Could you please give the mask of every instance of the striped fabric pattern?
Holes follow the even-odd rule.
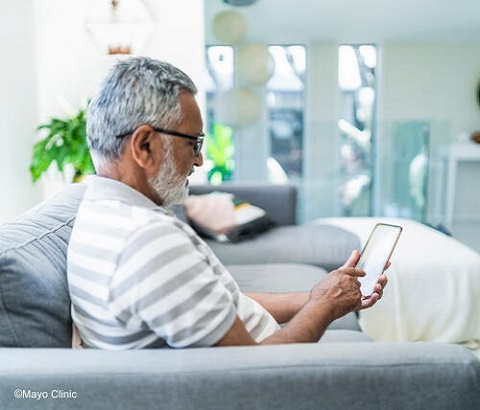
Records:
[[[126,185],[116,181],[94,176],[89,179],[88,186],[77,217],[68,248],[68,284],[72,302],[72,316],[85,346],[107,349],[126,349],[169,346],[177,348],[193,346],[211,346],[223,337],[238,315],[254,339],[258,341],[278,330],[278,324],[259,304],[242,294],[231,275],[209,248],[188,225],[180,221],[139,193]]]

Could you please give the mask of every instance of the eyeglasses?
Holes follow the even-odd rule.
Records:
[[[193,145],[195,156],[199,156],[202,148],[205,135],[203,132],[196,136],[191,135],[179,132],[155,127],[151,128],[156,132],[163,133],[163,134],[185,138],[195,141],[195,144]],[[126,133],[116,136],[116,138],[122,138],[133,133],[133,131]]]

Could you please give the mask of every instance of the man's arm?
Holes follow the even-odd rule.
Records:
[[[362,308],[362,299],[360,291],[360,284],[357,278],[365,275],[364,271],[353,267],[347,267],[333,271],[313,288],[308,295],[308,300],[284,327],[272,335],[263,340],[260,344],[295,343],[317,342],[331,322],[351,311]],[[217,344],[218,346],[252,344],[257,344],[246,330],[242,321],[237,317],[231,328]]]
[[[288,322],[298,313],[308,300],[309,296],[309,292],[272,293],[246,292],[245,295],[256,301],[258,303],[271,314],[276,321],[281,324]],[[383,293],[383,289],[387,283],[387,279],[386,275],[382,274],[379,279],[378,283],[375,285],[374,292],[369,298],[362,297],[362,305],[360,309],[364,309],[373,306]]]
[[[363,309],[374,305],[381,296],[387,280],[383,274],[375,288],[374,294],[369,298],[362,297],[360,291],[360,284],[357,278],[366,274],[361,270],[354,268],[358,260],[359,253],[354,251],[344,266],[332,272],[309,292],[298,292],[286,294],[251,293],[247,295],[259,303],[280,323],[284,323],[288,321],[287,325],[271,336],[263,340],[260,344],[315,342],[319,340],[330,323],[334,320],[352,311]],[[257,344],[246,330],[242,321],[237,317],[232,327],[227,333],[217,344],[217,346],[246,344],[250,345]]]
[[[298,313],[308,300],[309,292],[272,293],[247,292],[244,294],[254,300],[270,313],[277,322],[281,324],[289,321]],[[383,289],[387,283],[387,279],[385,275],[381,275],[377,284],[374,289],[374,294],[368,298],[362,298],[362,304],[361,309],[367,308],[373,305],[383,295]],[[354,251],[342,268],[350,266],[355,266],[358,261],[359,255],[358,251]],[[391,265],[388,263],[387,268]]]
[[[245,295],[256,301],[258,303],[273,316],[276,321],[281,324],[290,321],[301,309],[309,299],[309,292],[274,293],[255,293],[245,293]]]
[[[244,293],[249,297],[257,302],[272,315],[277,322],[281,324],[290,321],[301,309],[309,299],[309,292],[273,293],[252,293]],[[354,267],[358,261],[359,257],[358,251],[353,251],[349,258],[340,269],[348,267]]]

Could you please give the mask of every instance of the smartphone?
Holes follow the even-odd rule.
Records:
[[[356,266],[364,270],[367,276],[359,278],[361,285],[361,294],[366,297],[371,296],[374,291],[374,287],[378,281],[379,277],[384,271],[397,243],[403,228],[400,226],[383,223],[377,223],[373,229],[361,253],[360,258]]]

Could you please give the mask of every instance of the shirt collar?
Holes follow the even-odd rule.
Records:
[[[147,197],[135,189],[122,182],[115,180],[95,175],[90,175],[87,180],[87,189],[84,198],[88,200],[96,201],[103,200],[115,200],[133,206],[137,206],[166,211],[157,205]]]

